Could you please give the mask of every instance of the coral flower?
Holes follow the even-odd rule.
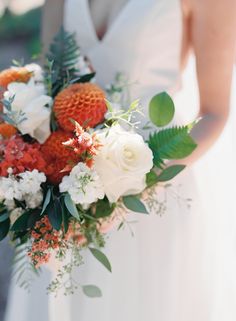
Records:
[[[31,77],[32,76],[32,72],[29,72],[26,68],[22,67],[20,68],[11,68],[4,70],[1,72],[0,73],[0,87],[7,88],[8,85],[13,82],[22,82],[27,83]]]
[[[17,129],[13,126],[9,124],[5,123],[1,123],[0,126],[0,135],[5,139],[11,138],[13,136],[17,133]]]
[[[104,120],[104,116],[107,110],[105,99],[105,94],[97,85],[90,83],[80,83],[71,85],[58,94],[55,99],[54,107],[54,111],[58,122],[61,128],[68,131],[74,131],[74,126],[70,119],[72,119],[78,122],[81,126],[85,127],[89,127],[93,128]]]

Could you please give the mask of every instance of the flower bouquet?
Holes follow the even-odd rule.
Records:
[[[184,169],[183,165],[168,166],[168,160],[182,159],[192,153],[197,146],[190,135],[193,124],[181,127],[164,127],[172,121],[175,111],[173,101],[167,93],[160,93],[150,99],[149,114],[153,126],[146,141],[138,132],[142,126],[135,120],[135,115],[141,112],[139,101],[134,101],[128,106],[123,106],[117,102],[117,94],[121,95],[121,86],[112,85],[105,91],[96,84],[95,75],[86,59],[81,55],[73,34],[61,30],[51,45],[46,65],[43,69],[37,63],[23,66],[17,65],[0,73],[1,99],[0,148],[0,241],[8,235],[16,248],[15,271],[18,281],[23,287],[28,288],[31,277],[26,275],[31,267],[34,273],[43,265],[53,260],[60,262],[57,276],[48,287],[49,291],[56,292],[64,284],[65,294],[72,293],[78,285],[68,275],[76,267],[83,263],[82,250],[86,249],[111,272],[111,264],[101,249],[105,245],[106,235],[112,229],[120,229],[130,212],[148,214],[149,209],[142,196],[144,191],[161,182],[169,181]],[[90,297],[101,296],[101,290],[94,285],[81,285],[83,292]]]

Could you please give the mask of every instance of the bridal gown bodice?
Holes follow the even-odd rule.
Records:
[[[85,254],[85,264],[76,270],[74,276],[80,284],[96,284],[103,290],[103,297],[98,299],[89,299],[79,291],[72,296],[60,295],[56,298],[45,295],[45,289],[51,277],[56,277],[45,270],[41,278],[34,283],[31,293],[27,294],[12,283],[6,321],[167,321],[236,321],[235,243],[235,214],[233,205],[234,193],[227,178],[232,177],[231,157],[228,137],[226,132],[219,146],[202,159],[195,167],[189,168],[176,179],[169,193],[160,188],[157,192],[162,198],[167,197],[167,208],[164,215],[153,213],[149,216],[133,214],[130,225],[119,231],[113,231],[110,235],[104,250],[111,262],[113,269],[112,273],[107,272],[89,253]],[[132,84],[131,91],[132,98],[141,98],[147,113],[147,102],[153,94],[165,90],[173,94],[180,85],[180,58],[182,35],[182,17],[180,0],[128,0],[109,26],[103,39],[99,40],[95,31],[87,0],[65,0],[64,26],[67,30],[75,32],[77,40],[82,52],[88,57],[97,73],[97,82],[103,87],[112,82],[117,71],[125,73]],[[177,107],[177,117],[184,119],[186,109],[194,109],[197,104],[191,98]],[[228,165],[222,170],[222,153],[224,153]],[[186,206],[186,201],[182,199],[192,198],[190,210]]]
[[[132,98],[141,98],[165,90],[173,91],[179,82],[180,68],[180,56],[182,33],[182,20],[180,4],[180,0],[147,0],[143,1],[133,0],[128,0],[122,7],[108,27],[103,39],[99,41],[91,16],[89,5],[87,0],[67,0],[65,4],[65,14],[64,25],[67,30],[75,32],[77,40],[83,54],[87,55],[97,73],[97,81],[103,87],[112,82],[117,72],[123,72],[128,78],[130,82],[134,84],[131,89]]]

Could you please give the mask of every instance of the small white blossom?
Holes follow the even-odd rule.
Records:
[[[41,187],[41,184],[46,181],[46,177],[44,173],[41,173],[37,170],[33,170],[32,172],[28,171],[18,174],[17,176],[9,175],[9,177],[0,177],[0,200],[4,202],[8,209],[14,209],[14,199],[21,201],[25,201],[28,208],[34,208],[38,207],[41,203],[43,199]]]
[[[41,190],[41,184],[46,181],[46,177],[44,173],[39,172],[39,171],[35,169],[32,171],[27,171],[19,174],[18,177],[20,178],[19,182],[20,186],[20,188],[23,194],[35,194],[39,191]]]
[[[95,170],[91,169],[84,164],[80,162],[73,168],[69,176],[65,176],[59,186],[61,192],[68,192],[75,204],[80,204],[86,207],[90,204],[97,201],[99,199],[104,199],[104,191],[103,186],[99,177]]]
[[[26,201],[26,206],[31,209],[37,208],[42,203],[43,199],[43,194],[41,190],[36,193],[34,194],[26,194],[24,197],[25,203]]]
[[[1,177],[0,180],[0,199],[3,200],[9,200],[11,201],[15,199],[20,200],[22,200],[22,196],[23,197],[21,189],[20,189],[18,181],[13,177],[11,176],[7,177]]]

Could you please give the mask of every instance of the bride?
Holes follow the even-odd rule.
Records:
[[[82,51],[91,61],[97,73],[97,80],[100,85],[104,86],[112,81],[116,72],[124,72],[135,85],[131,87],[131,97],[142,97],[143,106],[147,106],[148,99],[156,92],[165,90],[174,95],[180,86],[182,70],[187,60],[190,48],[195,53],[200,102],[200,107],[195,110],[193,102],[189,101],[187,106],[179,105],[177,109],[177,120],[186,120],[186,114],[191,110],[202,117],[193,134],[199,145],[195,153],[185,161],[189,167],[179,178],[174,187],[174,193],[183,185],[178,194],[194,199],[189,210],[172,199],[168,199],[168,208],[163,217],[154,213],[149,217],[138,216],[136,223],[132,224],[133,237],[128,229],[111,233],[106,250],[113,267],[113,272],[110,276],[91,256],[87,256],[83,267],[77,271],[75,276],[81,284],[93,283],[103,289],[103,298],[91,299],[85,297],[79,292],[67,297],[61,295],[55,298],[45,294],[45,287],[52,275],[46,270],[43,274],[45,281],[40,280],[34,284],[29,295],[12,283],[6,321],[209,321],[236,321],[236,228],[233,183],[232,172],[235,166],[232,161],[232,144],[228,138],[229,127],[223,131],[230,113],[230,89],[235,52],[236,6],[235,0],[216,1],[212,0],[72,0],[48,0],[45,5],[42,36],[45,49],[64,20],[65,29],[75,32]]]

